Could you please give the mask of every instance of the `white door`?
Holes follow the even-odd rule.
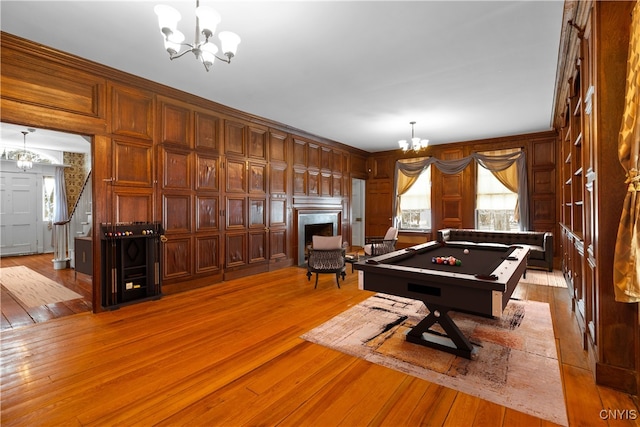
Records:
[[[37,175],[20,172],[15,173],[4,171],[0,178],[0,256],[33,253],[37,252],[37,199],[38,195],[37,182]]]
[[[352,238],[352,246],[364,246],[365,240],[365,232],[364,228],[365,220],[365,180],[353,178],[352,183],[351,218]]]

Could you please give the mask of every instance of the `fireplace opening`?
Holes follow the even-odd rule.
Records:
[[[333,223],[323,223],[321,224],[306,224],[304,227],[305,248],[312,244],[312,235],[327,236],[333,236]]]
[[[312,235],[317,235],[334,236],[340,231],[339,226],[340,220],[339,213],[334,211],[324,211],[318,210],[314,211],[309,211],[300,212],[296,210],[297,224],[297,235],[298,251],[296,263],[300,266],[305,266],[307,258],[307,249],[312,243]]]

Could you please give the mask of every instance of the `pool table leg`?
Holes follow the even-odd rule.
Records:
[[[469,359],[475,359],[477,356],[477,351],[467,338],[457,326],[448,314],[450,308],[446,307],[436,306],[425,303],[430,313],[412,329],[406,334],[406,340],[413,343],[430,347],[457,355]],[[440,325],[445,332],[444,335],[429,329],[436,323]]]

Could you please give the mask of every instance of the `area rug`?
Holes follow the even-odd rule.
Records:
[[[385,294],[377,294],[301,336],[304,339],[414,376],[456,390],[562,425],[568,425],[565,404],[549,305],[541,302],[510,300],[500,320],[459,313],[449,312],[456,324],[475,346],[479,346],[477,359],[470,360],[441,351],[405,341],[405,333],[426,316],[428,311],[422,302]]]
[[[8,267],[0,268],[0,283],[17,299],[27,308],[36,307],[53,303],[81,298],[81,295],[24,266]]]

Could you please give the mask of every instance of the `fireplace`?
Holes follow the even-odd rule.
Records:
[[[304,228],[305,248],[312,243],[312,236],[316,235],[323,236],[334,236],[333,227],[333,223],[323,223],[321,224],[305,224]]]
[[[306,247],[311,244],[313,235],[321,235],[328,236],[337,235],[339,220],[339,215],[337,212],[315,211],[308,211],[304,212],[298,212],[297,216],[298,250],[298,265],[303,266],[306,261]]]

